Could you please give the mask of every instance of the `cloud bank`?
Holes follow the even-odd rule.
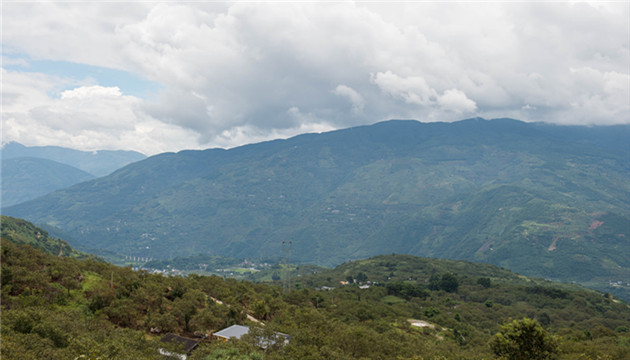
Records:
[[[230,147],[256,141],[358,125],[394,118],[411,118],[423,121],[451,121],[473,116],[502,117],[567,124],[607,124],[630,123],[630,3],[355,3],[351,2],[267,3],[244,2],[228,3],[45,3],[5,3],[3,19],[3,142],[14,140],[29,145],[58,145],[84,149],[132,149],[150,154],[187,148]],[[124,87],[105,86],[96,80],[29,71],[29,60],[60,61],[121,70],[159,85],[154,95],[143,98],[127,94]]]

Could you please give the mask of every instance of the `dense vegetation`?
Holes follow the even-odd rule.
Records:
[[[583,284],[630,299],[630,284],[616,282],[630,278],[630,174],[627,149],[630,126],[582,128],[532,124],[507,119],[491,120],[473,119],[454,123],[421,123],[413,121],[396,121],[239,147],[228,150],[185,151],[157,155],[123,168],[109,176],[86,182],[33,201],[3,209],[3,213],[63,229],[63,238],[80,249],[105,249],[126,256],[159,259],[204,254],[256,259],[282,256],[281,241],[292,240],[294,261],[331,267],[350,260],[391,252],[492,263],[528,275]]]
[[[52,237],[45,231],[24,220],[5,216],[0,216],[0,233],[4,239],[8,240],[15,244],[25,244],[40,250],[44,252],[62,257],[70,257],[80,259],[91,259],[101,261],[95,256],[78,251],[73,248],[65,241],[61,239]]]
[[[522,319],[521,324],[534,324],[530,333],[554,342],[547,349],[562,359],[621,359],[630,357],[630,310],[628,304],[597,292],[556,285],[547,281],[529,279],[489,265],[392,255],[348,263],[333,270],[299,277],[289,291],[283,292],[280,287],[208,276],[167,277],[115,266],[94,260],[80,260],[48,254],[27,245],[18,245],[8,241],[3,232],[1,249],[2,291],[1,355],[3,359],[97,359],[160,359],[156,349],[167,346],[159,341],[163,333],[170,332],[191,336],[206,334],[235,323],[251,325],[254,333],[269,337],[276,331],[293,336],[288,346],[276,344],[262,349],[256,346],[255,336],[225,343],[205,340],[189,359],[224,359],[236,355],[252,359],[406,359],[487,359],[513,347],[512,319]],[[333,290],[316,290],[308,284],[320,287],[324,284],[336,285]],[[345,287],[340,284],[341,280],[350,282]]]

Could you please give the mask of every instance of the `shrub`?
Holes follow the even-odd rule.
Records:
[[[522,360],[527,359],[531,360],[554,359],[558,351],[557,341],[554,337],[547,333],[537,321],[527,318],[520,320],[515,320],[510,323],[502,325],[500,331],[494,336],[490,342],[490,346],[495,355],[508,359],[515,360]]]

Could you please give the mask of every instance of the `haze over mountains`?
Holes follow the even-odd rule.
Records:
[[[33,158],[37,158],[50,160],[75,167],[96,177],[104,176],[132,162],[138,161],[147,157],[144,154],[133,151],[111,150],[101,150],[90,152],[71,149],[55,146],[27,146],[14,142],[6,143],[2,148],[2,160],[28,157]]]
[[[630,125],[591,128],[558,126],[505,119],[485,120],[477,118],[453,123],[422,123],[414,121],[389,121],[372,125],[243,146],[228,150],[216,149],[160,154],[132,164],[106,176],[72,186],[32,201],[2,209],[3,213],[61,229],[70,243],[83,249],[104,249],[125,255],[165,258],[205,253],[237,257],[280,257],[282,241],[292,241],[292,260],[329,266],[378,254],[404,253],[423,256],[481,261],[503,266],[524,274],[578,282],[600,289],[608,289],[611,280],[630,279],[630,163]],[[611,290],[627,295],[629,289],[623,283]]]
[[[6,207],[39,197],[53,191],[65,188],[83,181],[106,175],[132,162],[144,159],[146,156],[140,153],[131,151],[103,151],[87,152],[53,146],[31,147],[12,142],[4,145],[1,151],[2,206]]]
[[[2,202],[3,206],[8,206],[31,200],[54,191],[68,187],[77,183],[95,178],[93,175],[71,166],[46,159],[26,157],[26,158],[3,159],[1,164],[2,168]]]

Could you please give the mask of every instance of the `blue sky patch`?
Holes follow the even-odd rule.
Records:
[[[149,98],[156,94],[161,87],[159,83],[149,81],[129,72],[115,69],[70,62],[64,61],[40,60],[32,60],[25,57],[9,56],[5,55],[5,59],[18,60],[24,60],[29,65],[25,66],[17,61],[9,61],[9,64],[4,64],[3,68],[13,71],[39,73],[71,79],[81,82],[88,80],[95,85],[107,87],[112,87],[117,86],[123,94],[130,95],[145,99]],[[62,90],[67,90],[74,87],[70,87]]]

